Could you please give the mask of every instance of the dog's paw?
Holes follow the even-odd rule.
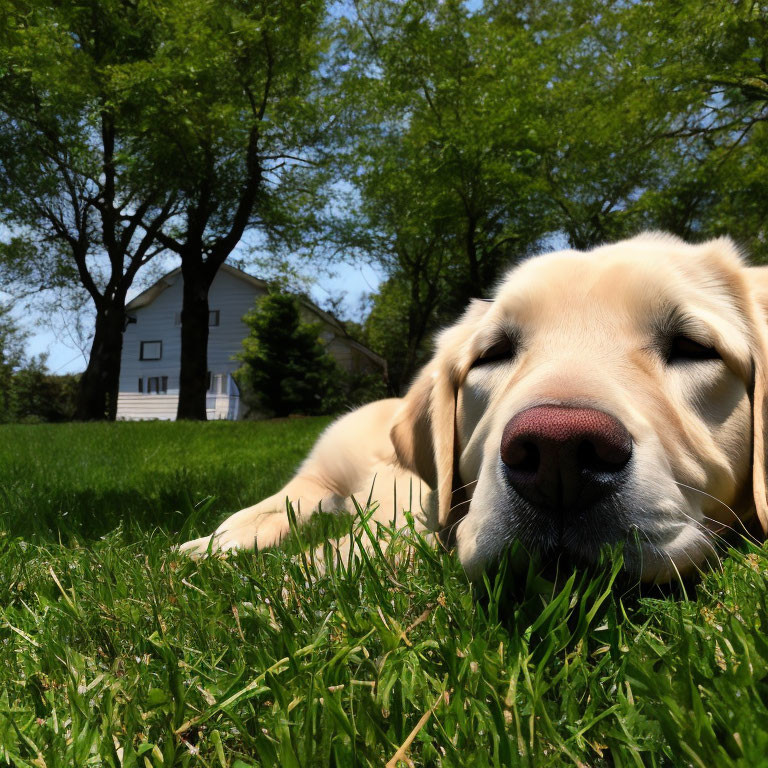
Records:
[[[188,541],[178,546],[178,552],[185,554],[195,559],[202,557],[209,553],[216,554],[217,552],[214,535],[210,535],[203,537]]]
[[[195,558],[203,557],[208,554],[220,555],[232,550],[248,550],[268,548],[277,545],[290,531],[290,522],[287,514],[274,512],[260,515],[252,518],[234,519],[237,515],[227,520],[211,535],[186,542],[180,546],[179,551]]]

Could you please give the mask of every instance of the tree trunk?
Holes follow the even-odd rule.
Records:
[[[112,301],[102,300],[97,310],[94,338],[87,367],[80,380],[75,418],[82,421],[105,420],[115,420],[116,416],[125,313],[123,300],[116,299]]]
[[[184,255],[182,259],[183,293],[183,302],[181,332],[181,358],[177,420],[206,420],[207,364],[207,355],[209,328],[209,314],[208,291],[212,281],[201,258],[188,257]]]
[[[465,235],[465,250],[468,263],[468,273],[467,294],[464,298],[467,303],[470,298],[481,296],[483,287],[480,272],[480,267],[478,261],[478,253],[476,239],[476,231],[477,223],[475,219],[470,216],[467,222],[467,227]]]

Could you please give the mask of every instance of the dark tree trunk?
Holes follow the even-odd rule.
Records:
[[[228,232],[208,243],[205,236],[214,208],[211,202],[216,177],[211,159],[195,199],[187,210],[187,230],[184,244],[163,234],[159,238],[160,242],[180,255],[183,281],[183,298],[181,338],[181,360],[177,419],[206,420],[207,360],[209,311],[208,291],[220,267],[239,242],[249,222],[261,184],[261,168],[258,153],[259,130],[263,109],[251,129],[246,156],[247,176]]]
[[[209,312],[208,293],[212,280],[201,258],[182,257],[183,301],[181,333],[181,360],[177,419],[196,420],[206,420],[207,362],[207,355],[209,328]]]
[[[410,384],[418,365],[418,354],[426,332],[426,327],[435,305],[432,301],[426,301],[422,298],[419,286],[419,275],[414,275],[411,281],[411,291],[408,324],[408,335],[403,367],[395,384],[396,391],[398,395]]]
[[[465,239],[466,253],[468,264],[468,282],[466,286],[467,294],[464,298],[466,303],[470,298],[482,296],[483,287],[480,272],[480,266],[478,260],[478,252],[476,238],[477,221],[472,217],[468,218],[467,227]]]
[[[87,367],[80,380],[75,418],[82,421],[105,420],[112,420],[116,418],[125,312],[123,300],[116,299],[110,302],[103,300],[97,310],[94,338]]]

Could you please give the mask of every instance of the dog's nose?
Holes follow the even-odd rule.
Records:
[[[559,512],[588,507],[609,492],[616,489],[623,479],[621,472],[632,455],[632,438],[626,428],[615,418],[597,409],[546,405],[523,410],[509,421],[502,435],[500,451],[509,482],[521,496],[537,507]]]

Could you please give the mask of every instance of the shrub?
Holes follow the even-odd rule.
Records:
[[[79,375],[54,375],[48,372],[43,359],[33,359],[15,373],[12,380],[11,389],[12,415],[14,421],[33,422],[56,422],[71,421],[75,414]]]
[[[300,319],[298,298],[284,294],[270,294],[259,300],[255,308],[243,318],[251,331],[243,342],[243,351],[237,356],[243,363],[236,376],[245,404],[252,410],[280,417],[295,414],[317,415],[338,411],[344,403],[344,376],[320,340],[320,326],[304,322]]]

